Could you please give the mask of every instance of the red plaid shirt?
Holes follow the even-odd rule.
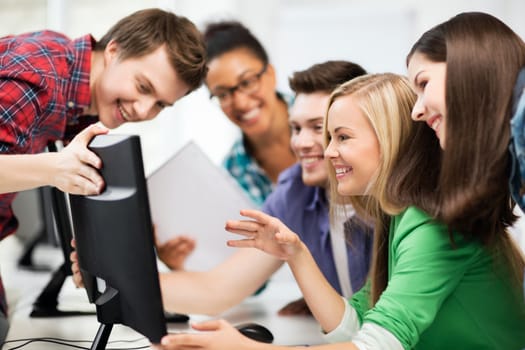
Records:
[[[38,32],[0,38],[0,154],[41,153],[49,141],[70,139],[85,126],[96,121],[95,117],[81,117],[83,110],[90,105],[89,79],[91,64],[91,53],[94,40],[89,34],[74,41],[61,34],[49,31]],[[0,240],[16,230],[18,223],[12,212],[11,204],[16,194],[0,194]]]

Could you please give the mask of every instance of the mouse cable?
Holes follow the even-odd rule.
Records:
[[[72,344],[70,343],[92,343],[94,340],[73,340],[60,338],[48,337],[39,337],[35,338],[26,338],[10,340],[6,341],[0,345],[3,346],[9,343],[26,342],[24,343],[5,350],[13,350],[20,349],[32,343],[37,342],[43,342],[52,343],[78,349],[83,349],[90,350],[90,348]],[[108,341],[108,344],[121,343],[132,343],[147,339],[145,337],[141,337],[133,340],[116,340]],[[146,346],[133,347],[111,348],[107,348],[107,350],[131,350],[148,349],[151,345],[144,345]]]

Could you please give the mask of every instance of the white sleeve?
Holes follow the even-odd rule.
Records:
[[[323,336],[326,342],[331,343],[335,343],[349,341],[356,335],[360,327],[358,318],[355,309],[349,304],[347,300],[343,297],[344,302],[345,306],[344,314],[339,325],[335,329],[328,333],[324,333]]]
[[[394,335],[382,327],[373,323],[365,323],[360,330],[359,321],[356,311],[348,302],[344,297],[345,309],[343,317],[338,326],[332,331],[328,333],[324,333],[324,338],[326,342],[331,343],[345,342],[352,341],[356,347],[360,350],[404,350],[402,345]]]
[[[390,332],[384,328],[374,323],[366,322],[357,334],[352,340],[355,346],[360,350],[404,350],[403,346],[397,338]]]

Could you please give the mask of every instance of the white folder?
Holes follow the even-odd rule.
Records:
[[[226,170],[214,164],[195,142],[191,141],[176,153],[164,164],[150,175],[147,180],[148,191],[152,220],[156,227],[157,236],[160,242],[165,242],[176,235],[183,234],[193,236],[196,240],[196,248],[186,261],[185,268],[191,270],[208,270],[221,262],[236,250],[226,245],[227,239],[243,238],[223,230],[227,219],[240,219],[239,211],[244,208],[254,208],[255,206],[241,188]]]

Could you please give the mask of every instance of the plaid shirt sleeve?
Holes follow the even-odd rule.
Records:
[[[32,154],[44,151],[48,141],[60,139],[64,132],[66,122],[63,92],[65,79],[68,73],[67,59],[64,46],[67,42],[65,37],[58,35],[51,37],[44,32],[28,35],[0,38],[0,154]],[[11,206],[15,193],[0,194],[0,239],[14,232],[18,225]]]
[[[36,73],[28,72],[28,73],[14,79],[6,78],[0,79],[0,153],[32,153],[40,151],[31,149],[30,137],[32,132],[38,125],[39,121],[39,117],[46,108],[48,101],[48,96],[46,87],[41,78]],[[24,76],[28,79],[22,80]]]
[[[30,139],[32,130],[38,122],[34,116],[40,114],[43,105],[45,107],[47,97],[45,91],[40,88],[30,80],[26,81],[19,79],[0,79],[0,153],[6,154],[21,153],[32,153]],[[11,193],[0,195],[0,238],[7,236],[16,230],[18,222],[14,216],[11,206],[11,204],[16,194]],[[35,80],[37,74],[33,74],[29,79]]]

